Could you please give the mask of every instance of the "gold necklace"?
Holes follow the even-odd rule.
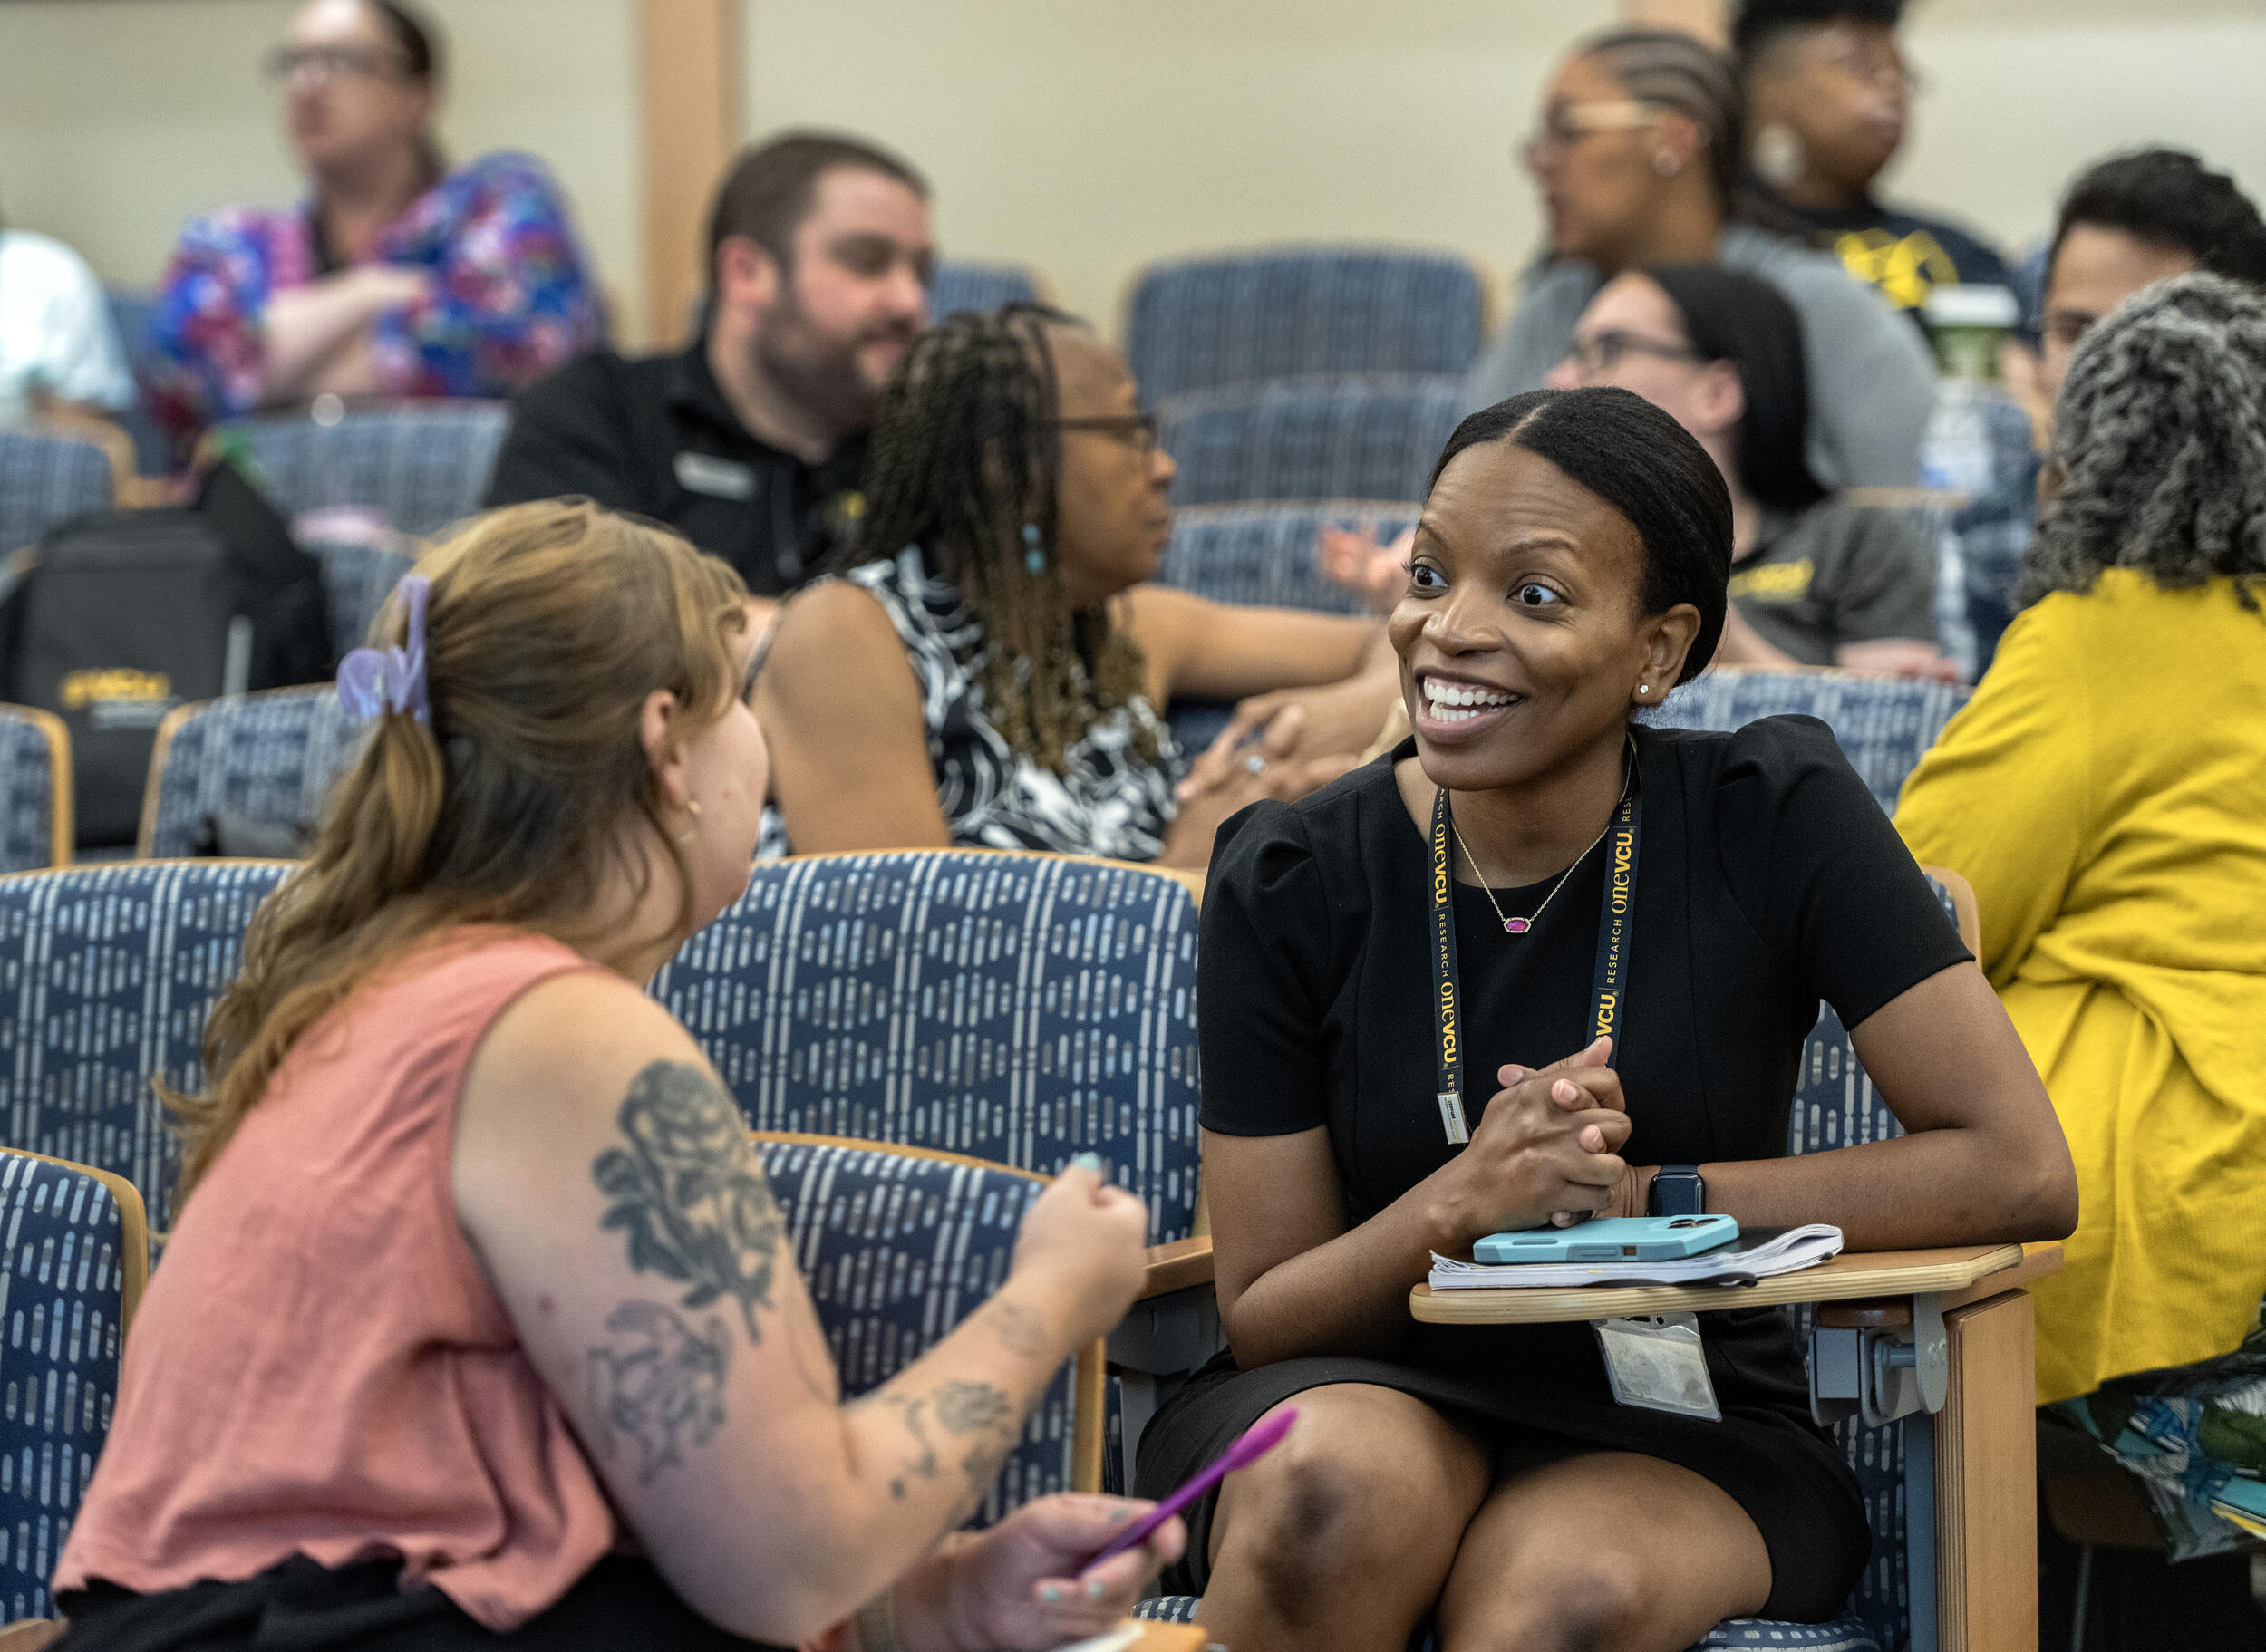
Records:
[[[1518,934],[1529,932],[1574,871],[1608,834],[1622,802],[1626,801],[1630,777],[1624,769],[1624,785],[1604,827],[1559,876],[1531,917],[1516,918],[1505,915],[1484,874],[1453,821],[1452,798],[1447,808],[1451,832],[1506,933]]]

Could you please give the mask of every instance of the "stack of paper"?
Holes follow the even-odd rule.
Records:
[[[1782,1230],[1748,1230],[1735,1244],[1690,1257],[1656,1261],[1618,1260],[1600,1261],[1486,1265],[1434,1254],[1428,1282],[1435,1290],[1505,1288],[1571,1288],[1591,1286],[1741,1284],[1818,1265],[1839,1253],[1844,1245],[1841,1230],[1828,1224],[1812,1224]]]

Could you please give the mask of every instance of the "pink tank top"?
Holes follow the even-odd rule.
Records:
[[[301,1037],[183,1211],[130,1331],[113,1427],[61,1558],[53,1586],[61,1593],[99,1579],[143,1594],[252,1576],[299,1553],[331,1567],[398,1552],[404,1582],[431,1581],[488,1628],[506,1632],[553,1603],[615,1543],[615,1525],[599,1483],[471,1251],[452,1203],[450,1160],[460,1087],[471,1056],[503,1010],[537,981],[593,966],[559,942],[489,926],[450,932],[381,973]]]

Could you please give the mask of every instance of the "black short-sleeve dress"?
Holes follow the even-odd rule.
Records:
[[[1818,720],[1768,718],[1733,733],[1634,729],[1642,809],[1632,945],[1617,1061],[1631,1119],[1632,1164],[1707,1163],[1782,1156],[1801,1049],[1823,997],[1852,1028],[1910,986],[1970,957],[1892,826]],[[1427,842],[1404,807],[1391,765],[1413,754],[1413,742],[1295,805],[1256,804],[1221,828],[1205,900],[1200,961],[1203,1125],[1215,1134],[1282,1135],[1326,1125],[1351,1222],[1377,1213],[1460,1151],[1446,1142],[1434,1097]],[[1768,1308],[1709,1313],[1701,1326],[1721,1423],[1616,1405],[1588,1325],[1466,1327],[1414,1323],[1398,1357],[1304,1357],[1241,1373],[1224,1354],[1163,1407],[1140,1442],[1137,1485],[1159,1496],[1202,1466],[1268,1409],[1308,1387],[1377,1382],[1422,1397],[1485,1429],[1507,1465],[1601,1449],[1643,1452],[1689,1467],[1723,1488],[1754,1518],[1774,1561],[1770,1618],[1816,1621],[1839,1611],[1870,1549],[1855,1484],[1830,1438],[1809,1421],[1802,1353],[1781,1311]],[[1506,936],[1479,888],[1456,886],[1457,952],[1463,988],[1467,1109],[1476,1121],[1502,1064],[1545,1065],[1585,1045],[1605,856],[1588,855],[1528,933]],[[1168,1586],[1202,1592],[1211,1505],[1193,1510],[1188,1553]],[[1533,913],[1548,884],[1496,892],[1506,913]]]

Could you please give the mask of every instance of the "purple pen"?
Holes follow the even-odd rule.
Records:
[[[1298,1409],[1291,1406],[1249,1428],[1220,1456],[1095,1554],[1079,1570],[1081,1578],[1112,1557],[1139,1545],[1146,1538],[1232,1473],[1257,1461],[1283,1439],[1297,1418]]]

